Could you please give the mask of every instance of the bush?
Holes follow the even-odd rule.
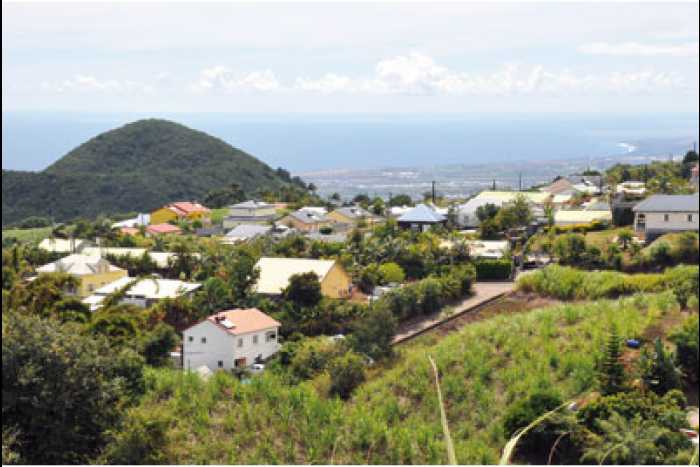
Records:
[[[699,322],[698,315],[694,314],[687,319],[680,328],[676,330],[671,334],[670,339],[676,346],[676,362],[680,366],[689,382],[697,384],[698,378],[698,373],[699,331]]]
[[[506,280],[510,278],[512,274],[512,262],[508,259],[501,259],[499,260],[480,260],[475,262],[474,264],[476,272],[476,277],[478,281],[493,280]]]
[[[522,429],[539,417],[561,405],[563,402],[559,394],[548,389],[546,390],[538,390],[527,397],[520,400],[508,408],[505,414],[503,424],[506,435],[510,437],[514,435],[517,431]],[[529,431],[519,444],[519,448],[525,451],[536,450],[540,450],[545,446],[551,446],[558,434],[555,426],[548,424],[541,424]]]
[[[363,358],[352,351],[348,351],[343,355],[332,360],[329,365],[330,385],[330,391],[331,395],[336,395],[343,399],[349,398],[353,390],[358,386],[363,383],[365,379],[364,370],[365,363]]]
[[[380,265],[378,270],[382,283],[386,284],[389,283],[394,283],[401,284],[405,279],[405,273],[402,268],[398,264],[391,262]]]

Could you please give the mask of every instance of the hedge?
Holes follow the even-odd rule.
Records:
[[[509,259],[502,259],[498,260],[480,260],[475,262],[476,276],[478,280],[482,281],[487,280],[506,280],[510,278],[512,274],[512,261]]]

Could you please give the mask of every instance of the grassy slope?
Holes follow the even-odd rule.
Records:
[[[509,405],[539,386],[555,386],[565,398],[591,389],[595,382],[594,360],[606,337],[609,323],[616,322],[623,336],[637,336],[663,316],[677,314],[677,305],[670,294],[639,296],[613,301],[562,305],[521,314],[500,316],[468,326],[433,345],[413,344],[406,346],[394,368],[372,372],[374,376],[358,390],[352,400],[346,403],[319,396],[316,388],[325,386],[323,378],[292,388],[283,386],[270,374],[254,379],[251,384],[242,385],[228,375],[220,374],[205,384],[196,377],[166,370],[151,373],[149,394],[133,416],[151,420],[156,417],[169,425],[158,461],[172,463],[445,463],[446,458],[436,396],[427,355],[435,357],[442,375],[442,388],[458,461],[462,463],[495,463],[507,438],[502,428],[502,418]]]

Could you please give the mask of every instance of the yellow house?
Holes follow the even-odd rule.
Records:
[[[183,220],[188,220],[190,221],[199,220],[203,222],[208,222],[211,210],[200,204],[195,202],[176,202],[167,205],[152,212],[150,216],[150,224],[164,224],[172,221]]]
[[[262,257],[255,266],[261,271],[256,287],[256,292],[269,295],[280,295],[289,284],[292,275],[313,272],[319,277],[322,294],[330,298],[349,298],[352,293],[352,280],[348,273],[335,260],[324,260],[289,258],[278,258]]]
[[[280,223],[302,232],[315,232],[320,230],[321,228],[331,226],[334,221],[325,213],[325,209],[319,208],[302,208],[291,213],[280,220]]]
[[[327,217],[337,223],[350,225],[352,226],[356,226],[362,222],[368,227],[372,227],[385,221],[385,219],[379,216],[377,216],[359,206],[351,206],[347,207],[341,207],[329,213]]]
[[[83,298],[92,294],[95,290],[119,279],[128,276],[128,272],[125,270],[112,265],[106,260],[98,256],[79,254],[72,254],[56,261],[37,268],[36,272],[40,274],[49,273],[65,273],[74,276],[80,280],[78,289],[74,291],[79,297]]]

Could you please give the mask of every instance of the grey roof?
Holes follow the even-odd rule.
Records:
[[[418,204],[417,206],[405,213],[397,219],[398,222],[409,223],[439,223],[446,220],[444,216],[443,216],[424,204]]]
[[[267,207],[273,207],[273,205],[262,201],[249,200],[229,206],[229,208],[240,208],[251,209]]]
[[[365,209],[359,206],[348,206],[344,207],[336,208],[336,212],[353,219],[366,218],[372,218],[376,216]]]
[[[195,232],[196,236],[206,237],[219,235],[223,233],[223,228],[219,226],[212,226],[208,227],[204,227],[196,229]]]
[[[327,217],[316,212],[302,209],[289,213],[293,217],[304,223],[311,224],[328,221]]]
[[[226,235],[227,237],[236,238],[248,239],[253,238],[257,236],[266,234],[271,231],[272,227],[268,225],[250,224],[242,224],[237,226],[230,231]]]
[[[585,210],[590,211],[607,211],[611,209],[610,204],[604,201],[598,201],[596,202],[591,204],[585,207]]]
[[[581,175],[576,174],[565,177],[569,182],[573,184],[584,183],[589,183],[597,186],[601,184],[602,180],[602,176],[598,175]]]
[[[638,204],[632,209],[637,212],[698,212],[699,208],[699,202],[700,198],[697,193],[690,195],[653,195]]]

